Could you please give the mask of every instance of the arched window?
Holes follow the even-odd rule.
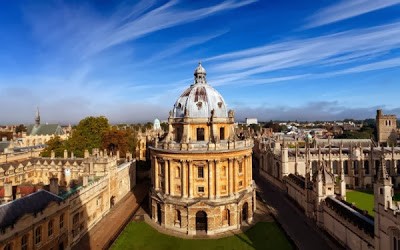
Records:
[[[333,174],[338,174],[338,162],[337,161],[333,161],[332,166],[333,164]]]
[[[394,228],[390,229],[390,235],[391,239],[390,246],[391,244],[390,249],[395,250],[400,250],[400,232],[397,228]]]
[[[346,159],[343,163],[344,165],[343,166],[344,170],[344,174],[347,175],[349,170],[349,166],[347,165],[349,165],[347,160]]]
[[[7,243],[9,244],[5,245],[4,250],[12,250],[13,248],[12,247],[12,243]]]
[[[181,214],[180,210],[177,209],[175,212],[175,226],[176,226],[180,227],[181,225]]]
[[[205,136],[204,135],[204,128],[197,128],[197,141],[204,141]]]
[[[53,220],[50,220],[48,223],[48,236],[51,236],[53,233],[53,223],[54,225]]]
[[[226,128],[222,127],[220,129],[220,140],[224,140],[225,138],[225,129]]]
[[[365,160],[364,163],[365,174],[369,175],[370,173],[369,165],[369,161],[367,160]]]
[[[35,244],[37,244],[41,242],[41,235],[42,233],[41,226],[40,226],[36,228],[35,233]]]
[[[229,227],[230,223],[230,213],[229,209],[224,209],[222,212],[222,221],[223,225],[228,225]]]
[[[22,236],[21,241],[21,250],[27,250],[28,248],[28,237],[26,234]]]

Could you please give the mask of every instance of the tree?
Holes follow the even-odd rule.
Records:
[[[72,151],[78,157],[83,157],[84,151],[86,149],[91,150],[94,148],[101,148],[103,140],[103,135],[110,127],[109,123],[107,118],[103,116],[98,117],[94,117],[90,116],[83,119],[79,123],[73,131],[71,136],[67,142],[67,146],[68,150]]]
[[[118,151],[119,151],[121,157],[125,157],[127,152],[134,152],[135,148],[136,148],[137,140],[136,131],[135,133],[133,129],[120,130],[113,128],[109,130],[108,130],[103,133],[102,142],[102,149],[106,149],[114,154]]]
[[[169,127],[168,123],[164,122],[163,121],[160,125],[163,131],[167,132]]]
[[[51,155],[51,151],[54,151],[55,155],[55,157],[63,157],[63,153],[66,148],[66,141],[63,141],[59,136],[55,136],[46,142],[46,148],[39,154],[43,157],[50,157]]]
[[[17,126],[15,130],[17,134],[22,132],[26,132],[27,130],[27,128],[22,124],[21,124]]]
[[[0,142],[3,138],[7,138],[5,139],[8,140],[8,141],[13,139],[13,132],[4,132],[0,131]]]

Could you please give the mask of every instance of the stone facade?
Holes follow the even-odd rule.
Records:
[[[299,148],[296,142],[290,147],[285,143],[264,138],[258,138],[254,149],[255,155],[260,167],[260,171],[268,174],[281,181],[287,174],[296,174],[305,176],[306,166],[306,161],[310,162],[310,170],[312,174],[315,174],[320,163],[325,162],[330,171],[338,178],[343,170],[345,181],[347,186],[353,188],[372,188],[375,179],[380,165],[382,152],[383,152],[385,163],[388,169],[388,173],[392,178],[393,183],[397,188],[400,184],[400,147],[377,147],[371,142],[369,147],[363,146],[358,143],[354,140],[346,145],[343,142],[336,146],[327,141],[325,145],[320,145],[316,147],[307,148]]]
[[[376,121],[377,135],[377,139],[378,143],[385,143],[383,144],[392,143],[396,143],[397,137],[398,139],[397,124],[397,117],[394,115],[384,115],[381,110],[377,110]]]
[[[179,232],[192,235],[198,233],[216,234],[235,229],[239,229],[243,222],[251,222],[255,208],[255,193],[252,178],[252,154],[253,140],[244,138],[239,139],[234,133],[234,116],[233,111],[227,112],[222,98],[205,80],[205,70],[199,65],[195,72],[195,83],[181,95],[170,114],[168,121],[169,131],[161,141],[156,140],[150,150],[150,154],[152,162],[152,178],[151,201],[152,219],[164,227]],[[208,115],[204,115],[209,111]]]
[[[0,208],[18,203],[24,204],[24,199],[29,199],[41,192],[49,192],[60,201],[47,203],[39,214],[26,213],[20,212],[22,216],[1,226],[0,239],[0,250],[9,246],[13,249],[52,249],[50,248],[68,249],[75,244],[98,222],[102,219],[104,215],[132,189],[136,182],[136,163],[130,159],[119,159],[119,156],[108,155],[106,151],[95,150],[90,154],[86,150],[84,158],[76,158],[66,152],[65,158],[35,158],[20,162],[13,162],[0,165],[0,195],[3,194],[2,200],[4,204]],[[32,194],[19,194],[13,190],[23,190],[27,186],[36,186]],[[39,226],[42,230],[40,240],[36,240],[36,230]],[[47,232],[51,223],[55,231],[51,235]],[[27,240],[25,248],[20,245]],[[8,190],[11,186],[11,195]]]
[[[339,144],[339,148],[307,148],[300,149],[296,147],[293,151],[284,144],[262,141],[254,151],[258,162],[260,175],[266,180],[274,184],[288,195],[320,229],[326,232],[346,248],[351,249],[383,249],[398,250],[400,245],[400,206],[392,201],[393,191],[393,181],[398,183],[398,166],[399,148],[391,147],[382,148],[374,147],[365,148],[357,146],[345,148]],[[362,170],[362,177],[367,178],[369,187],[374,189],[374,203],[375,218],[346,201],[346,184],[354,186],[353,178]],[[372,164],[364,164],[368,161]]]

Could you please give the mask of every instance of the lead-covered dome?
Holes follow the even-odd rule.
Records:
[[[189,88],[185,90],[177,100],[174,106],[173,111],[173,117],[176,118],[184,117],[186,113],[188,117],[195,118],[205,118],[210,117],[212,110],[214,110],[214,117],[218,117],[227,118],[228,114],[225,102],[219,92],[214,89],[214,88],[207,84],[206,77],[206,72],[200,62],[197,68],[196,68],[194,73],[195,79],[194,83]]]

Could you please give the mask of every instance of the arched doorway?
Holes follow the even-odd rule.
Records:
[[[157,204],[157,221],[161,226],[162,221],[162,217],[161,206],[160,204]]]
[[[206,212],[202,211],[198,211],[196,214],[196,231],[206,231],[207,233],[207,216]]]
[[[249,203],[245,202],[242,207],[242,221],[247,221],[248,217],[248,204]]]

